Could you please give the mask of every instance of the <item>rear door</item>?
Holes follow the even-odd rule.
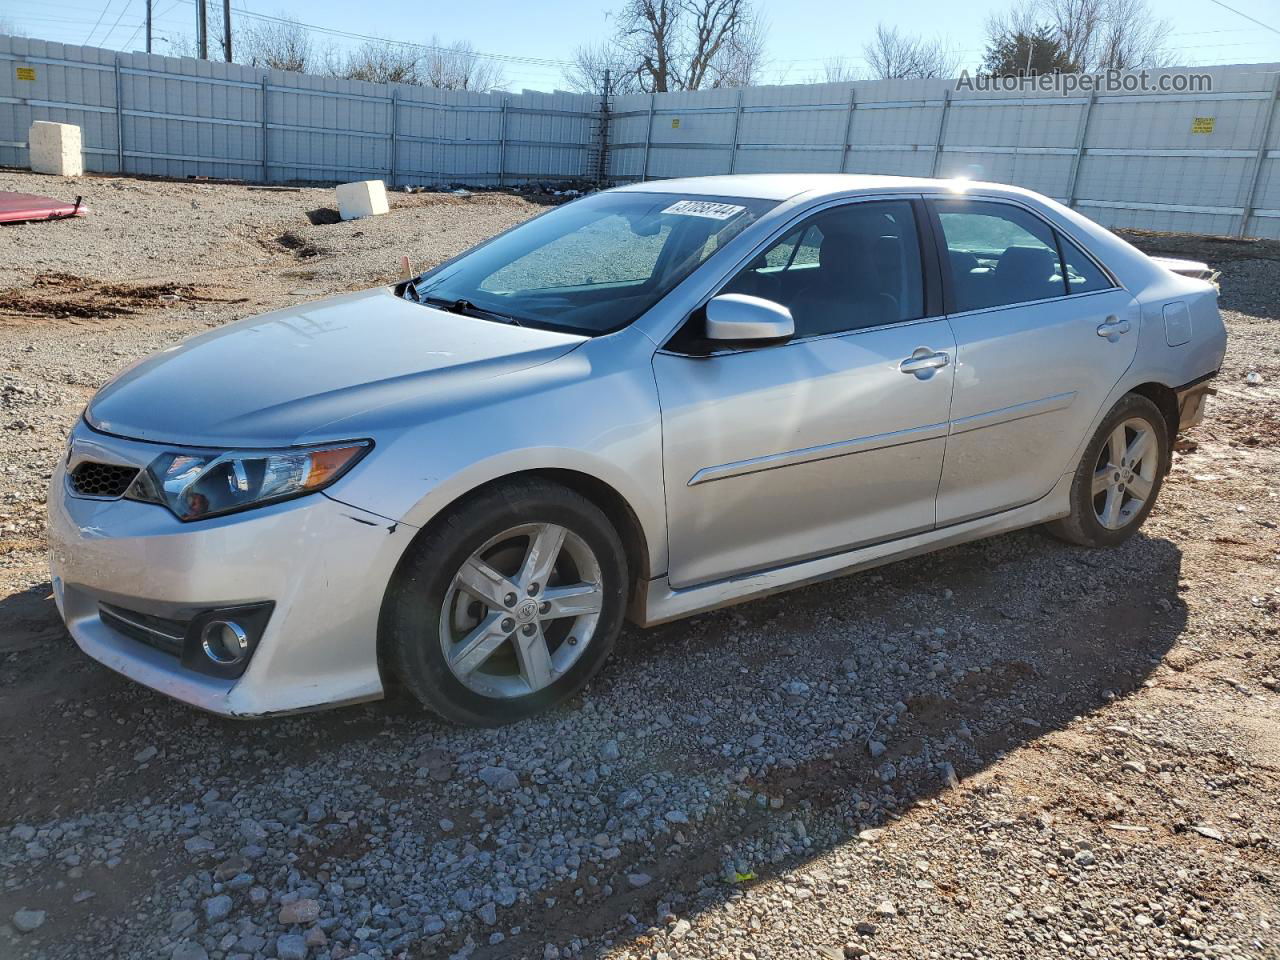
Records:
[[[947,289],[949,321],[956,340],[956,365],[950,429],[938,497],[937,522],[941,526],[1030,503],[1048,494],[1060,477],[1075,467],[1072,458],[1110,391],[1133,360],[1138,339],[1138,313],[1134,299],[1077,245],[1028,208],[1006,201],[961,198],[931,200]]]

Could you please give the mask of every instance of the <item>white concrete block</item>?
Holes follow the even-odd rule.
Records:
[[[383,214],[389,212],[389,207],[384,183],[380,179],[342,184],[336,188],[339,209],[342,220],[347,220]]]
[[[31,170],[36,172],[64,176],[82,176],[84,172],[81,128],[77,125],[45,121],[34,121],[31,126],[28,139]]]

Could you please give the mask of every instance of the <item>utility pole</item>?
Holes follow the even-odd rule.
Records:
[[[233,59],[232,54],[232,35],[231,4],[230,0],[223,0],[224,45],[225,62],[231,63]]]
[[[208,59],[207,12],[206,4],[207,0],[196,0],[196,28],[198,55],[200,59]]]
[[[149,55],[152,51],[152,36],[153,32],[152,28],[153,20],[153,0],[146,0],[145,22],[146,38],[146,45],[145,49]]]

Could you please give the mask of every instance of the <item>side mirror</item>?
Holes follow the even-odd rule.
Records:
[[[794,321],[788,308],[771,300],[743,294],[730,293],[717,296],[706,304],[706,336],[708,340],[738,342],[778,342],[791,338],[795,332]]]

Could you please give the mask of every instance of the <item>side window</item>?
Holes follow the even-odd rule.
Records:
[[[1113,288],[1114,285],[1108,276],[1075,244],[1056,230],[1064,263],[1067,286],[1069,293],[1082,293]]]
[[[1066,291],[1054,231],[1038,218],[1023,210],[1008,204],[968,200],[944,200],[935,202],[944,237],[957,312],[1035,301],[1064,295]]]
[[[750,294],[774,301],[790,308],[799,338],[853,330],[920,318],[924,313],[923,277],[914,214],[909,200],[853,203],[814,215],[756,258],[719,292]]]

